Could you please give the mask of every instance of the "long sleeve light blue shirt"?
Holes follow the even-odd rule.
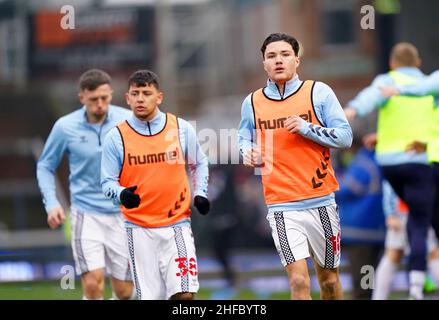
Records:
[[[358,116],[362,117],[368,114],[378,108],[380,108],[386,104],[389,98],[382,96],[380,88],[386,86],[391,86],[395,88],[396,84],[393,78],[388,73],[377,76],[370,85],[359,92],[355,98],[348,102],[347,106],[356,110]],[[404,152],[392,152],[388,153],[382,153],[376,154],[377,163],[383,166],[392,165],[398,165],[408,163],[415,163],[428,164],[427,156],[426,153]],[[403,67],[395,69],[396,71],[409,76],[421,79],[425,79],[425,75],[417,68],[411,67]]]
[[[123,141],[117,128],[113,128],[108,134],[104,141],[103,148],[101,172],[101,186],[103,191],[106,196],[112,199],[115,204],[120,205],[120,194],[123,189],[131,186],[121,186],[119,182],[119,177],[123,164],[124,154]],[[208,161],[199,144],[194,128],[185,120],[178,118],[179,130],[179,136],[183,152],[191,173],[194,196],[199,195],[207,198],[208,174]],[[128,121],[130,125],[134,130],[143,135],[152,135],[156,134],[162,130],[166,124],[166,114],[160,111],[151,121],[142,121],[133,115]]]
[[[317,134],[318,130],[312,129],[307,121],[301,118],[301,128],[299,134],[323,146],[333,148],[349,148],[352,143],[352,130],[346,118],[343,110],[335,94],[329,86],[321,82],[316,82],[312,94],[312,99],[316,116],[325,128],[329,128],[334,134],[328,137],[322,134]],[[254,117],[250,94],[245,99],[242,105],[241,112],[241,120],[238,131],[238,142],[242,155],[254,146],[255,136],[255,128]],[[335,203],[335,198],[334,193],[329,194],[331,195],[298,201],[269,205],[268,208],[269,212],[280,211],[302,210],[329,205]],[[296,92],[300,87],[302,82],[296,74],[294,78],[286,82],[284,93],[280,93],[275,83],[268,78],[267,86],[263,88],[264,92],[270,99],[279,100],[279,101],[287,98]]]
[[[100,185],[100,175],[102,144],[104,138],[111,129],[121,122],[131,117],[132,112],[127,109],[110,105],[106,119],[102,124],[90,124],[87,120],[85,106],[57,120],[49,135],[37,164],[37,179],[43,198],[44,205],[47,212],[61,205],[56,197],[55,172],[65,153],[68,155],[70,172],[69,179],[69,185],[71,197],[71,205],[86,212],[110,214],[120,212],[118,207],[103,195]]]
[[[402,95],[409,95],[418,96],[433,95],[435,98],[435,102],[436,106],[439,106],[439,69],[415,84],[409,85],[403,85],[405,86],[398,85],[396,86]]]

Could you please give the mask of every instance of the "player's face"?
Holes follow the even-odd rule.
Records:
[[[82,90],[79,94],[80,101],[85,105],[87,114],[89,121],[94,122],[98,122],[104,118],[107,114],[109,105],[112,99],[112,95],[113,91],[109,84],[105,84],[98,87],[94,90]]]
[[[296,56],[294,51],[291,45],[284,41],[277,41],[271,43],[267,45],[264,57],[263,64],[265,72],[266,71],[269,78],[276,83],[284,83],[289,80],[293,78],[296,73],[296,70],[300,63],[300,59]]]
[[[163,101],[163,93],[157,89],[154,85],[148,84],[145,86],[141,86],[131,85],[128,92],[126,94],[126,101],[137,118],[144,121],[149,121],[154,118],[157,113],[158,107]]]

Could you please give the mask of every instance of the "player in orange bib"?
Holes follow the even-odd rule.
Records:
[[[310,280],[306,259],[312,256],[323,299],[341,299],[343,294],[339,279],[338,268],[340,260],[340,227],[338,211],[334,195],[338,187],[330,157],[330,148],[349,148],[352,142],[352,131],[334,92],[324,83],[313,81],[301,81],[296,73],[296,69],[299,65],[299,44],[296,39],[289,35],[277,33],[267,37],[261,47],[264,68],[269,78],[267,86],[252,93],[244,100],[242,107],[242,116],[238,134],[240,149],[246,166],[260,166],[265,199],[268,209],[267,218],[272,229],[272,235],[281,260],[289,279],[292,299],[310,299]]]
[[[157,108],[163,102],[163,94],[160,90],[157,75],[147,70],[139,70],[130,77],[126,100],[134,114],[132,118],[120,124],[109,133],[103,147],[101,179],[104,194],[120,205],[125,219],[131,262],[131,269],[137,293],[138,299],[192,299],[199,288],[197,262],[194,242],[190,222],[191,189],[186,171],[186,163],[192,171],[195,198],[194,205],[201,214],[207,214],[210,206],[207,196],[208,162],[198,143],[194,129],[189,123],[170,113],[163,113]]]

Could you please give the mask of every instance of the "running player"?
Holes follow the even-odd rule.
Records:
[[[269,78],[265,87],[254,92],[247,96],[242,105],[242,116],[239,128],[239,143],[245,166],[262,166],[262,180],[268,212],[267,218],[272,229],[272,235],[282,263],[288,276],[292,299],[310,299],[310,280],[306,259],[312,257],[320,286],[322,299],[341,299],[343,295],[339,278],[340,248],[340,230],[339,217],[334,193],[338,188],[330,158],[330,148],[349,148],[352,142],[352,131],[334,92],[324,83],[312,81],[301,81],[295,72],[300,62],[298,41],[290,35],[277,33],[267,36],[261,48],[264,68]]]
[[[54,174],[65,153],[68,155],[70,172],[72,247],[77,272],[81,277],[83,292],[83,299],[103,299],[105,267],[110,271],[114,299],[128,299],[133,297],[134,292],[130,274],[128,250],[122,216],[119,208],[103,196],[100,186],[100,170],[102,143],[105,136],[115,125],[130,117],[131,111],[110,104],[112,98],[111,77],[104,71],[93,69],[82,74],[79,80],[79,98],[83,107],[59,119],[53,127],[37,165],[37,178],[42,193],[49,226],[54,229],[65,221],[65,213],[57,199]]]
[[[170,113],[162,113],[158,107],[162,102],[164,94],[159,90],[159,81],[157,75],[147,70],[140,70],[133,73],[128,81],[127,103],[134,113],[133,117],[120,124],[110,132],[104,142],[102,162],[102,188],[105,195],[120,205],[126,221],[126,228],[131,259],[132,273],[139,299],[177,299],[192,300],[199,287],[195,246],[190,223],[190,215],[191,191],[185,167],[188,162],[192,174],[195,198],[194,205],[201,214],[207,214],[210,208],[207,196],[208,162],[198,143],[195,131],[188,122]]]

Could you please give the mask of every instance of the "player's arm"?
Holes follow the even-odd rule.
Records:
[[[108,133],[104,140],[101,163],[101,184],[102,190],[105,196],[113,200],[116,205],[120,205],[120,194],[126,187],[119,184],[119,177],[122,167],[124,154],[123,147],[123,141],[117,128],[115,127]]]
[[[320,121],[325,126],[316,125],[308,122],[298,116],[289,117],[285,122],[285,128],[294,134],[299,134],[325,147],[338,148],[349,148],[352,143],[352,130],[348,122],[341,106],[335,94],[329,86],[318,81],[314,86],[313,98],[316,114]]]
[[[433,95],[437,97],[439,96],[439,69],[421,81],[411,85],[397,86],[396,87],[400,94],[405,95],[421,96],[428,95]]]
[[[255,131],[254,114],[251,102],[251,94],[245,98],[242,104],[241,111],[241,119],[238,130],[238,143],[240,152],[243,158],[244,164],[247,166],[256,166],[259,161],[259,154],[257,145],[254,143],[255,139]]]
[[[357,117],[362,117],[370,113],[379,107],[385,104],[388,99],[388,97],[383,96],[381,92],[381,87],[395,85],[392,79],[389,75],[385,74],[376,77],[370,85],[359,92],[352,100],[348,102],[347,106],[344,110],[347,117],[348,121],[352,121]]]
[[[195,128],[186,121],[182,119],[178,119],[180,128],[184,136],[185,146],[183,147],[183,151],[190,170],[194,194],[194,204],[195,206],[201,214],[207,214],[210,209],[210,204],[208,198],[208,181],[209,177],[208,164],[208,159],[202,150],[196,135]]]
[[[46,142],[42,153],[37,163],[37,178],[39,187],[42,195],[45,208],[48,215],[47,222],[51,228],[56,228],[64,221],[65,217],[64,211],[56,196],[56,191],[55,174],[58,167],[66,150],[66,140],[59,119],[52,129]]]

